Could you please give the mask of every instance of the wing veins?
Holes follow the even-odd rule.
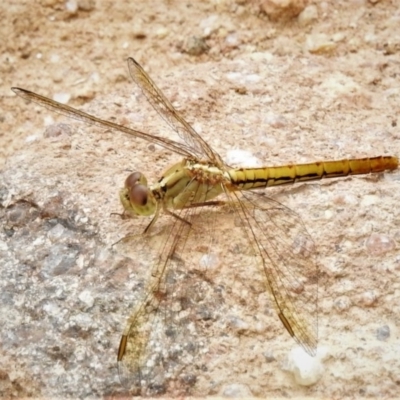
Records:
[[[220,157],[180,114],[173,106],[142,67],[132,58],[128,58],[128,66],[132,78],[142,91],[148,101],[157,112],[169,125],[185,142],[195,158],[206,158],[215,163],[222,165],[223,161]]]
[[[293,301],[293,297],[289,292],[285,284],[286,278],[286,273],[283,281],[281,277],[281,273],[270,273],[270,271],[280,271],[280,269],[265,246],[258,238],[254,230],[250,220],[254,221],[258,229],[265,237],[265,243],[272,244],[270,238],[265,235],[263,225],[248,209],[246,205],[239,198],[236,193],[233,193],[236,198],[242,212],[238,212],[243,224],[246,228],[245,230],[252,245],[256,245],[258,249],[258,253],[262,260],[264,273],[268,281],[274,301],[278,309],[285,317],[294,333],[294,337],[299,344],[303,347],[305,351],[311,355],[315,355],[317,343],[317,337],[312,330],[308,329],[308,323],[304,316],[308,316],[312,319],[317,318],[316,311],[311,316],[307,310],[300,312],[298,308]],[[258,208],[269,216],[268,210],[262,208],[255,203],[250,201],[254,209]],[[278,250],[273,244],[272,248],[275,255],[279,256],[281,261],[283,252]],[[286,259],[285,257],[281,265],[285,266],[285,270],[290,271],[286,264]],[[286,296],[282,295],[280,290],[284,289]],[[269,261],[268,263],[263,255],[264,253]],[[291,257],[295,264],[297,259]],[[295,213],[288,209],[293,215],[297,216]],[[284,241],[283,246],[289,248]],[[271,219],[273,224],[277,226],[274,220]],[[303,226],[301,225],[301,230],[303,233]],[[265,202],[270,199],[264,198]],[[254,241],[251,240],[251,235]],[[250,198],[244,197],[248,200]]]
[[[128,337],[128,342],[132,340],[134,345],[137,338],[132,338],[131,335],[146,336],[146,342],[139,342],[142,346],[140,354],[135,352],[134,368],[141,372],[141,365],[145,365],[151,333],[146,327],[146,332],[140,331],[140,326],[153,327],[154,323],[150,318],[160,323],[167,320],[167,308],[163,303],[168,304],[169,298],[173,298],[173,295],[168,288],[167,276],[171,268],[171,263],[178,262],[173,260],[174,254],[178,254],[182,253],[193,228],[191,224],[193,217],[199,212],[194,208],[182,208],[179,212],[179,219],[171,218],[174,222],[163,241],[158,251],[158,257],[155,268],[151,271],[152,281],[147,287],[148,292],[145,296],[138,308],[138,311],[129,318],[125,332]],[[165,293],[166,298],[158,297],[155,294],[161,291]],[[153,310],[149,313],[146,313],[146,308],[150,304]],[[179,326],[179,322],[174,320],[173,326]],[[165,322],[165,326],[170,326],[171,322]],[[181,372],[188,366],[182,366]]]
[[[150,134],[99,118],[83,111],[79,110],[28,90],[16,87],[11,88],[15,94],[27,100],[32,101],[48,109],[57,113],[86,123],[90,125],[95,125],[104,128],[108,128],[114,131],[119,131],[139,138],[151,143],[155,143],[167,149],[186,157],[191,157],[191,152],[187,149],[185,145],[166,138]]]

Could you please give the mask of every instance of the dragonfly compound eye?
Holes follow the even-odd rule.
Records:
[[[133,188],[135,185],[140,184],[147,186],[147,181],[145,177],[142,173],[138,172],[134,172],[127,177],[125,181],[125,187],[129,189]]]
[[[148,187],[140,184],[136,184],[133,186],[128,188],[129,190],[129,198],[131,203],[138,206],[144,206],[147,204],[148,198]]]

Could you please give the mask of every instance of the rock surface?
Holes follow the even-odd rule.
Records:
[[[120,336],[152,266],[144,247],[132,245],[131,254],[123,254],[111,245],[124,236],[142,232],[149,219],[123,220],[111,213],[122,212],[117,193],[130,170],[140,170],[153,182],[180,156],[149,143],[67,119],[14,96],[9,87],[18,86],[65,101],[105,119],[161,135],[174,134],[151,109],[129,78],[125,58],[133,55],[190,123],[224,157],[235,151],[267,165],[381,155],[400,156],[400,91],[398,81],[400,50],[398,39],[399,11],[394,2],[353,1],[307,2],[318,12],[283,22],[272,22],[250,1],[201,2],[190,5],[180,1],[157,2],[157,7],[147,2],[44,1],[34,7],[27,3],[5,0],[0,4],[1,26],[1,74],[2,116],[1,121],[0,230],[0,392],[3,397],[96,397],[128,394],[119,381],[116,358]],[[294,344],[275,314],[264,286],[251,263],[232,268],[225,260],[235,254],[228,241],[221,240],[216,257],[208,257],[203,266],[228,307],[226,337],[215,338],[207,356],[207,368],[188,380],[193,395],[238,395],[270,397],[398,397],[400,288],[400,210],[399,171],[390,173],[306,184],[269,191],[269,195],[300,214],[315,242],[320,269],[319,342],[327,353],[321,379],[310,387],[299,385],[283,365]],[[161,232],[175,222],[167,218],[160,222]],[[237,235],[237,228],[222,233]],[[211,327],[218,328],[218,319]]]

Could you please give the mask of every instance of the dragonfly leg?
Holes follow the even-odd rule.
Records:
[[[127,242],[131,240],[133,240],[139,236],[141,235],[139,234],[132,234],[123,237],[111,245],[111,247],[113,247],[118,244],[122,242]]]
[[[194,203],[193,203],[184,207],[185,208],[206,207],[207,206],[222,206],[228,204],[228,202],[224,201],[206,201],[208,202]]]
[[[200,207],[211,206],[220,206],[225,205],[228,203],[224,201],[207,201],[209,202],[193,203],[188,205],[184,207],[184,209]],[[191,223],[187,221],[183,218],[171,211],[167,209],[163,210],[169,215],[191,226]]]
[[[148,233],[151,228],[155,223],[158,218],[160,212],[160,208],[157,204],[157,207],[154,216],[148,225],[145,229],[143,233],[144,234]]]
[[[190,227],[191,225],[191,223],[186,220],[178,215],[167,209],[163,210],[169,215],[189,225]],[[185,208],[187,208],[186,206]]]
[[[122,213],[112,212],[111,214],[110,212],[110,216],[118,216],[122,219],[124,220],[126,219],[133,218],[124,212]]]

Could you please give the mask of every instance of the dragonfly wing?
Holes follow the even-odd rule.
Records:
[[[316,355],[318,331],[318,268],[314,257],[315,249],[314,244],[301,219],[296,213],[278,202],[260,193],[255,192],[251,193],[247,192],[240,198],[234,193],[237,201],[235,207],[240,215],[241,222],[256,252],[260,257],[260,263],[267,287],[271,293],[275,307],[282,322],[290,334],[305,351],[312,356]]]
[[[211,161],[219,165],[223,164],[222,160],[218,154],[214,151],[211,148],[207,143],[191,126],[180,114],[174,107],[139,64],[132,58],[128,58],[128,65],[131,77],[140,88],[151,105],[159,114],[178,134],[183,141],[185,150],[191,152],[192,156],[199,159]]]
[[[15,94],[27,100],[32,101],[52,111],[83,122],[89,124],[98,126],[102,128],[118,131],[143,139],[151,143],[156,143],[163,147],[171,150],[186,157],[191,156],[191,153],[184,149],[180,144],[169,139],[160,137],[143,132],[120,125],[107,120],[104,120],[67,105],[63,104],[46,97],[22,88],[13,87],[12,89]]]
[[[200,238],[191,226],[200,210],[189,208],[178,212],[178,218],[169,217],[164,232],[144,236],[143,250],[147,259],[155,253],[154,266],[150,273],[149,282],[145,289],[145,295],[129,319],[121,341],[118,357],[118,366],[122,384],[134,394],[140,395],[189,394],[196,381],[196,376],[203,367],[201,355],[207,343],[207,332],[203,327],[211,317],[205,310],[213,309],[222,302],[215,288],[198,269],[199,262],[196,258],[196,243],[204,243],[204,237]],[[122,252],[129,255],[129,251],[134,248],[133,258],[139,259],[138,245],[127,242],[127,247],[122,243]],[[190,257],[180,258],[189,251]]]

